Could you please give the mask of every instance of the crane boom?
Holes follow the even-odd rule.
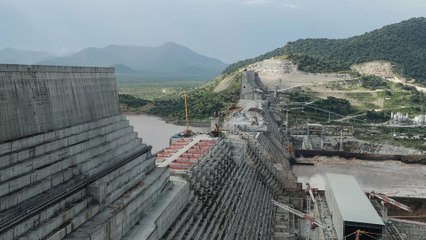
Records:
[[[406,211],[411,212],[412,212],[411,208],[406,205],[399,202],[389,197],[384,194],[376,193],[374,191],[370,193],[371,198],[372,197],[375,197],[385,202],[385,203],[389,203]]]
[[[307,214],[300,211],[289,206],[278,202],[272,199],[271,198],[272,203],[277,206],[300,217],[304,219],[306,219],[310,221],[316,225],[322,228],[327,229],[327,226],[326,226],[320,222],[317,221],[312,217]]]
[[[316,204],[316,200],[314,196],[311,188],[309,183],[306,183],[306,189],[310,196],[313,203],[314,204]]]

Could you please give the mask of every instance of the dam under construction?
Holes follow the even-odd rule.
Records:
[[[121,239],[276,239],[426,239],[426,222],[409,216],[425,213],[425,189],[421,180],[408,183],[405,190],[416,189],[409,196],[399,195],[391,201],[384,195],[366,189],[360,175],[333,171],[333,165],[316,172],[318,159],[294,159],[293,145],[315,146],[338,141],[342,134],[333,140],[323,141],[312,137],[308,139],[300,134],[293,140],[275,110],[281,104],[274,95],[267,92],[261,78],[255,71],[242,71],[241,98],[237,108],[229,112],[218,137],[202,134],[187,138],[174,139],[170,146],[156,153],[151,153],[151,147],[137,134],[121,112],[113,68],[46,66],[0,65],[0,239],[80,239],[84,240]],[[322,187],[317,186],[309,178],[319,172],[327,183]],[[392,190],[392,184],[384,181],[379,191]],[[400,205],[396,210],[387,205],[397,200]],[[294,169],[304,163],[310,170]],[[384,176],[374,173],[376,181]],[[385,178],[392,182],[392,172]],[[217,123],[218,118],[213,118],[211,123]],[[396,218],[398,214],[407,218]],[[420,176],[425,173],[419,170]]]

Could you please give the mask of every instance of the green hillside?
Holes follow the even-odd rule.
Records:
[[[398,68],[402,72],[405,77],[413,78],[420,82],[426,84],[426,18],[414,18],[395,24],[389,25],[379,29],[361,35],[343,39],[303,39],[288,43],[283,47],[274,50],[258,57],[238,62],[229,66],[224,72],[226,73],[231,72],[245,65],[276,56],[292,55],[306,55],[318,61],[333,61],[340,62],[344,67],[344,63],[351,64],[365,62],[375,60],[385,60],[395,63]]]
[[[204,120],[212,115],[213,112],[226,110],[238,101],[239,97],[240,87],[240,75],[238,72],[230,75],[222,75],[205,85],[188,91],[188,100],[189,118],[192,120]],[[180,94],[176,93],[166,97],[153,100],[154,105],[148,112],[148,113],[175,120],[178,119],[184,120],[184,102],[183,98]],[[230,87],[223,91],[216,93],[214,91],[215,87],[226,77],[231,78],[231,82]]]

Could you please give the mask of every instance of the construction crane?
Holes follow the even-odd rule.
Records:
[[[385,222],[388,221],[388,205],[390,204],[395,206],[408,212],[412,212],[411,208],[406,205],[399,202],[391,198],[384,194],[378,193],[376,193],[373,191],[369,193],[369,198],[371,199],[376,198],[381,200],[383,207],[383,218]]]
[[[193,133],[191,129],[189,127],[188,109],[187,102],[188,96],[186,92],[182,92],[184,93],[182,94],[184,98],[185,110],[186,124],[186,128],[183,132],[183,136],[185,137],[189,137],[193,135]]]
[[[290,206],[280,203],[272,199],[271,198],[272,203],[277,206],[293,214],[311,222],[312,228],[315,229],[317,225],[318,226],[325,229],[328,229],[328,227],[322,223],[318,221],[314,218],[309,215],[298,210],[290,207]]]
[[[314,205],[315,203],[316,205],[316,200],[314,196],[311,188],[309,183],[306,183],[306,193],[309,194]]]
[[[411,212],[412,212],[411,208],[406,205],[403,204],[389,197],[384,194],[379,193],[375,193],[373,190],[369,195],[370,199],[376,198],[382,200],[384,203],[391,204],[406,211]]]

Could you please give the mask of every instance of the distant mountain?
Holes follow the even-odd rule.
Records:
[[[60,65],[98,66],[115,66],[118,74],[128,75],[159,76],[181,78],[201,78],[205,80],[212,78],[221,72],[227,65],[219,60],[201,55],[183,46],[173,43],[166,43],[157,47],[127,46],[112,45],[102,48],[86,48],[74,54],[45,61],[40,61],[39,64]]]
[[[129,75],[138,75],[139,73],[139,72],[133,69],[128,67],[128,66],[121,64],[113,64],[115,65],[110,66],[115,68],[115,72],[118,74]]]
[[[1,50],[0,51],[0,63],[11,64],[33,64],[37,62],[42,61],[49,60],[55,58],[56,56],[47,52],[42,51],[22,50],[15,49],[11,48],[5,48]]]
[[[281,48],[274,50],[256,58],[238,62],[229,66],[225,71],[228,73],[238,68],[254,62],[277,56],[296,54],[301,55],[308,55],[313,58],[320,59],[322,63],[324,59],[339,62],[344,62],[350,64],[365,62],[375,60],[385,60],[395,63],[400,70],[402,70],[404,76],[413,78],[421,82],[426,83],[426,18],[414,18],[384,27],[361,35],[343,39],[303,39],[291,42]]]

